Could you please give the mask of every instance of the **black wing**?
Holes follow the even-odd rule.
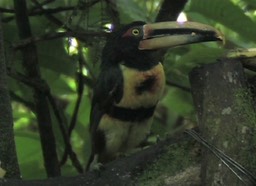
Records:
[[[105,112],[114,104],[114,102],[118,103],[121,99],[123,94],[123,78],[122,73],[119,67],[117,67],[113,66],[102,69],[95,87],[93,93],[92,105],[91,109],[90,118],[90,130],[93,130],[93,128],[97,129],[100,119]]]
[[[94,149],[94,152],[99,150],[104,148],[104,143],[105,141],[103,131],[96,130],[98,129],[98,127],[99,123],[103,115],[112,107],[115,102],[117,103],[121,100],[123,93],[123,78],[121,70],[118,66],[107,66],[109,67],[102,68],[95,87],[94,89],[90,117],[90,130],[92,141],[92,146],[93,148],[97,148],[98,150]]]
[[[90,131],[92,143],[92,150],[91,155],[87,164],[87,169],[86,167],[87,171],[90,165],[90,164],[93,160],[95,154],[100,154],[104,148],[105,144],[105,137],[103,131],[97,130],[100,121],[102,116],[107,112],[107,109],[111,108],[114,103],[114,102],[118,102],[121,100],[123,93],[123,80],[122,73],[120,69],[121,68],[111,66],[113,67],[106,67],[102,69],[98,78],[96,85],[94,89],[90,117]]]

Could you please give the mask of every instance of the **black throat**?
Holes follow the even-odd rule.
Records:
[[[155,52],[142,51],[137,52],[139,53],[130,54],[132,55],[128,56],[122,61],[125,66],[136,69],[142,71],[148,70],[150,69],[159,63],[157,59],[156,58],[153,54]]]

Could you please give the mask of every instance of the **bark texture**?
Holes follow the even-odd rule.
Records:
[[[253,103],[247,87],[247,82],[242,65],[238,60],[224,59],[215,63],[206,65],[202,67],[194,69],[190,74],[190,79],[193,97],[198,116],[199,127],[203,137],[211,144],[222,150],[224,153],[232,158],[254,174],[256,174],[256,136],[255,132],[256,126],[256,118]],[[243,183],[217,158],[209,151],[204,148],[202,156],[202,165],[201,169],[202,185],[228,185],[237,186]],[[240,175],[247,185],[252,185],[244,175]]]
[[[1,22],[0,23],[0,168],[4,170],[6,173],[5,177],[8,178],[20,178],[20,172],[17,159],[15,143],[14,139],[13,124],[12,112],[11,105],[10,97],[7,84],[7,80],[6,63],[4,50],[3,29]],[[0,21],[1,19],[1,12],[0,14]]]
[[[44,163],[47,175],[50,177],[60,176],[60,169],[56,149],[55,138],[53,133],[51,117],[47,98],[46,93],[36,88],[34,88],[33,92],[34,96],[35,108],[40,136],[44,160]],[[40,84],[45,85],[45,84],[41,78],[38,61],[36,45],[32,43],[21,49],[22,57],[22,64],[26,71],[26,75],[32,82]],[[32,35],[27,10],[26,0],[14,0],[14,4],[16,20],[20,39],[27,39],[33,36]]]

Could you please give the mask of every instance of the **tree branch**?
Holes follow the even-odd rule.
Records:
[[[112,21],[113,21],[113,24],[115,29],[120,27],[121,23],[120,24],[120,19],[119,12],[117,10],[116,2],[111,0],[105,0],[107,7],[107,11],[110,16]]]
[[[178,16],[183,9],[188,0],[164,0],[164,1],[161,6],[160,10],[156,18],[156,22],[165,21],[176,21],[178,17]]]
[[[41,82],[35,81],[35,82],[30,80],[29,78],[19,73],[10,72],[10,70],[8,73],[10,77],[14,78],[19,81],[30,87],[39,91],[45,94],[47,97],[51,106],[52,106],[54,114],[57,119],[61,133],[62,133],[62,135],[66,150],[65,149],[65,154],[70,156],[71,161],[79,173],[83,173],[83,169],[75,153],[72,149],[72,147],[70,143],[69,136],[65,127],[65,123],[64,125],[65,120],[61,115],[54,98],[53,97],[50,91],[50,89],[46,83],[42,81]],[[18,100],[21,100],[24,104],[28,104],[20,99]],[[17,99],[17,96],[13,95],[16,99]],[[35,107],[33,110],[35,111]]]
[[[4,8],[0,7],[0,12],[3,13],[14,13],[14,9],[12,9]]]
[[[45,94],[38,89],[34,89],[35,108],[36,112],[42,148],[45,166],[48,177],[54,177],[60,175],[60,170],[56,150],[55,138],[53,133],[52,124],[47,98]],[[21,50],[22,54],[22,59],[23,57],[22,63],[26,71],[27,76],[34,81],[38,80],[36,81],[42,82],[38,64],[37,54],[37,50],[35,44],[29,44]],[[27,13],[26,0],[14,0],[15,12],[19,35],[21,39],[26,39],[32,36],[30,25]]]
[[[50,14],[44,14],[46,18],[50,20],[52,22],[60,27],[64,26],[64,23],[58,19],[54,16]],[[36,5],[36,9],[37,7],[40,11],[44,11],[43,5],[41,4],[36,0],[30,0]]]
[[[63,140],[65,145],[65,152],[68,156],[69,155],[71,161],[73,165],[79,173],[83,173],[83,168],[81,164],[77,158],[77,157],[71,146],[69,136],[71,136],[67,133],[67,129],[64,126],[64,120],[61,116],[59,112],[59,110],[52,95],[48,91],[48,98],[51,105],[53,109],[55,115],[58,121],[61,133],[62,133]],[[62,163],[63,162],[60,162],[60,166]]]
[[[145,175],[154,163],[155,166],[157,162],[164,156],[168,159],[168,163],[166,162],[164,166],[170,166],[175,163],[175,158],[169,157],[167,153],[171,151],[178,151],[182,148],[184,149],[184,153],[188,154],[191,153],[189,161],[192,162],[197,163],[197,154],[189,152],[198,145],[195,144],[195,140],[191,139],[188,135],[184,134],[182,135],[177,135],[177,137],[170,137],[150,147],[137,152],[131,155],[124,157],[120,158],[105,165],[103,170],[97,171],[91,171],[84,174],[73,177],[62,177],[44,180],[39,180],[21,181],[7,179],[3,180],[0,179],[0,185],[3,186],[15,185],[24,186],[32,186],[36,185],[39,186],[70,185],[88,185],[92,186],[107,185],[139,185],[138,178],[145,170]],[[175,185],[181,185],[185,181],[181,180]],[[166,169],[166,174],[170,174],[170,169]],[[158,179],[162,178],[152,177],[151,180]]]
[[[79,40],[84,41],[90,37],[105,37],[109,34],[105,32],[92,32],[88,31],[84,32],[70,31],[66,31],[68,32],[49,33],[41,36],[36,37],[34,36],[24,39],[17,43],[12,44],[12,47],[15,49],[20,49],[32,43],[40,42],[45,41],[57,39],[59,38],[72,37],[78,38]]]
[[[41,10],[36,9],[28,12],[29,16],[43,15],[46,14],[53,14],[58,13],[64,11],[71,11],[75,9],[75,6],[66,6],[68,7],[63,7],[49,8]],[[15,12],[15,10],[13,9],[9,9],[0,7],[0,12],[5,13],[10,13],[14,14]]]
[[[35,111],[35,105],[31,102],[30,102],[19,96],[12,91],[9,92],[9,93],[13,101],[15,101],[22,104],[26,107],[33,111],[34,113]]]

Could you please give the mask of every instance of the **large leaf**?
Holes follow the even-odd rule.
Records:
[[[72,94],[74,93],[74,89],[73,91],[68,84],[68,77],[58,72],[43,68],[41,68],[41,70],[42,78],[47,81],[48,84],[51,90],[51,93],[54,95],[61,96],[65,95]]]
[[[128,17],[129,21],[133,21],[138,20],[146,21],[147,19],[146,14],[147,16],[147,11],[146,7],[142,7],[137,4],[134,0],[128,0],[130,1],[124,0],[117,0],[116,2],[118,9],[119,7],[119,12],[122,12],[122,16],[124,14]]]
[[[45,172],[43,164],[43,160],[40,141],[38,135],[30,132],[19,132],[15,131],[15,136],[16,150],[18,155],[18,159],[21,171],[22,177],[25,179],[33,179],[45,177]]]
[[[5,42],[7,41],[6,45],[8,46],[10,44],[14,41],[17,41],[19,37],[18,36],[18,32],[17,27],[15,21],[12,21],[7,24],[6,23],[4,24],[3,25],[4,40]]]
[[[256,5],[256,1],[254,0],[242,0],[245,2],[249,5],[253,6],[255,9]]]
[[[184,72],[189,73],[192,69],[193,67],[204,64],[215,62],[218,58],[223,56],[224,52],[223,48],[220,45],[219,49],[218,47],[210,47],[210,45],[208,44],[194,44],[189,47],[190,49],[187,53],[181,56],[180,57],[177,61],[176,59],[175,67],[178,67],[179,69],[183,69]],[[214,45],[213,42],[212,45]]]
[[[252,41],[256,42],[256,38],[255,34],[256,28],[256,23],[252,21],[249,17],[245,15],[244,11],[238,6],[232,3],[231,1],[227,0],[216,0],[212,1],[208,0],[209,1],[203,0],[192,0],[188,9],[189,12],[195,12],[203,14],[203,15],[220,23],[240,34],[245,38]]]
[[[186,116],[191,114],[192,113],[194,109],[191,94],[175,88],[171,88],[169,89],[168,90],[168,94],[163,98],[162,103],[164,103],[168,106],[169,105],[172,109],[173,111],[182,116]]]
[[[28,86],[17,80],[9,78],[8,84],[10,91],[11,91],[17,95],[17,96],[21,97],[24,101],[29,102],[33,102],[33,95],[34,91]]]
[[[188,78],[189,73],[195,66],[199,66],[200,65],[214,62],[217,59],[222,56],[224,51],[222,47],[217,48],[215,43],[208,43],[206,44],[194,44],[190,46],[185,46],[173,49],[171,49],[168,53],[165,58],[164,64],[166,77],[169,81],[177,83],[177,84],[189,87],[189,83]]]
[[[0,6],[2,7],[9,8],[13,7],[13,1],[3,0],[1,1],[0,2]]]

